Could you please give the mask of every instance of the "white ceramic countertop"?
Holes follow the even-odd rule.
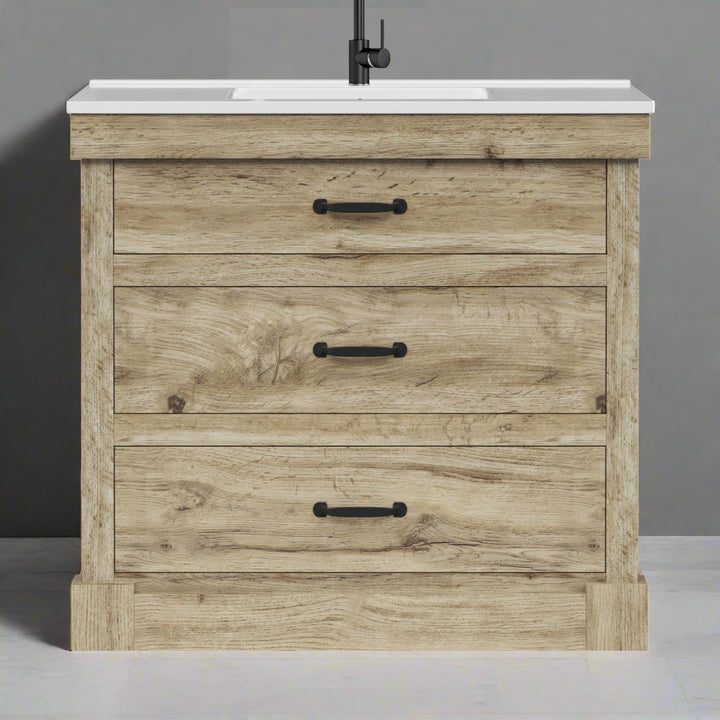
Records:
[[[343,80],[93,80],[67,102],[67,113],[73,114],[569,114],[654,114],[654,101],[632,86],[628,80],[372,80],[370,86],[351,86]]]

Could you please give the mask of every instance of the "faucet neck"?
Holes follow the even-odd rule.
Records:
[[[364,0],[354,0],[354,40],[360,40],[364,39],[365,31],[365,4]]]

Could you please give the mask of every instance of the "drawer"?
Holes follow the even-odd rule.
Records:
[[[145,288],[116,287],[115,294],[115,410],[119,413],[363,412],[456,412],[591,413],[603,408],[605,389],[605,288],[570,287],[412,288],[237,288],[215,287]],[[403,357],[316,357],[315,343],[326,343],[328,347],[363,346],[391,347],[402,342],[408,350]]]
[[[605,543],[605,451],[603,447],[513,448],[274,448],[128,447],[115,449],[115,569],[119,572],[381,571],[484,572],[548,571],[603,572]],[[315,503],[326,503],[329,509],[405,505],[404,516],[362,517],[315,516]]]
[[[605,253],[606,218],[606,161],[374,161],[241,161],[227,162],[179,161],[116,161],[114,175],[114,215],[115,251],[119,253],[367,253],[383,252],[424,253],[500,252]],[[407,202],[406,213],[315,214],[312,203],[320,197],[333,202],[390,202],[399,197]]]

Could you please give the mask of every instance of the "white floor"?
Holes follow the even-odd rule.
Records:
[[[209,653],[68,653],[69,583],[77,565],[77,540],[0,540],[0,718],[103,718],[158,718],[218,720],[222,718],[525,718],[699,718],[720,720],[720,538],[647,537],[642,540],[641,560],[650,588],[650,651],[646,653]]]

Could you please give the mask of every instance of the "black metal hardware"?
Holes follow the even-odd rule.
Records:
[[[322,518],[330,516],[334,517],[353,518],[361,517],[365,518],[370,517],[383,517],[387,516],[400,517],[404,517],[407,513],[407,507],[405,503],[399,502],[394,502],[391,508],[377,507],[341,507],[329,508],[326,502],[317,502],[313,507],[313,512],[316,517]]]
[[[394,342],[392,347],[362,346],[328,347],[327,342],[317,342],[313,347],[313,352],[316,357],[320,358],[324,358],[328,356],[349,357],[378,357],[391,356],[397,358],[403,358],[407,353],[407,345],[402,342]]]
[[[384,43],[384,20],[381,20],[381,40],[379,48],[370,48],[368,40],[364,38],[365,30],[365,11],[364,0],[354,0],[354,38],[349,41],[349,84],[354,85],[364,85],[369,84],[369,68],[385,68],[389,66],[391,60],[391,56]]]
[[[365,32],[365,11],[364,0],[354,0],[354,39],[363,39]]]
[[[407,209],[407,202],[403,199],[399,198],[395,199],[390,203],[364,202],[350,202],[328,203],[327,199],[319,198],[313,202],[313,209],[316,214],[326,214],[327,212],[348,213],[371,213],[392,212],[395,214],[404,214]]]

